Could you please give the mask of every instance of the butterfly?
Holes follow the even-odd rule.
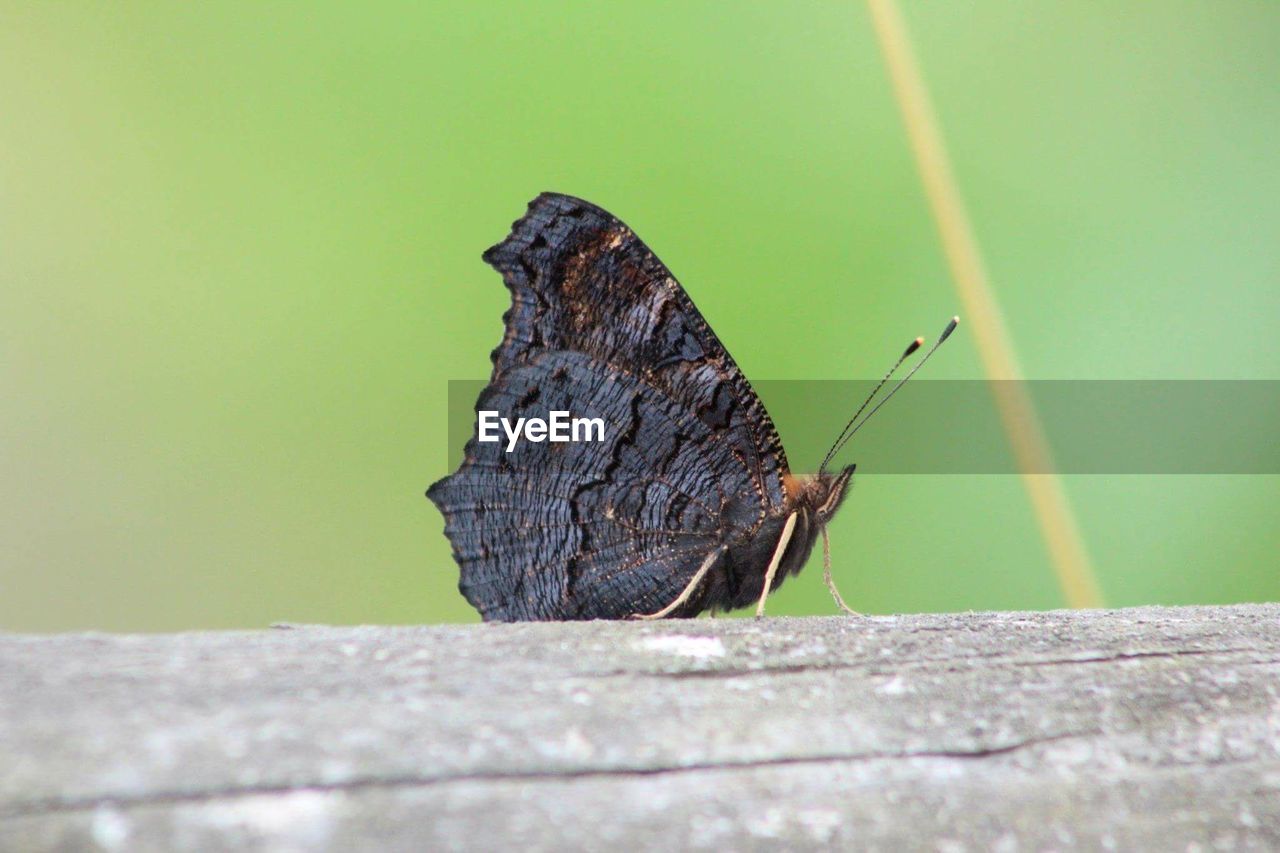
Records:
[[[426,494],[441,512],[460,572],[459,589],[486,621],[565,620],[682,617],[755,605],[761,616],[768,595],[805,565],[820,534],[824,543],[824,580],[839,606],[849,612],[832,579],[827,525],[848,494],[855,465],[828,471],[832,458],[859,427],[862,411],[923,339],[915,339],[842,432],[815,475],[793,474],[774,424],[748,381],[675,278],[629,227],[601,208],[571,196],[544,192],[532,201],[507,238],[482,254],[512,293],[502,341],[491,353],[492,375],[476,404],[476,413],[497,411],[512,422],[560,411],[607,424],[600,441],[506,443],[480,440],[479,425],[456,472],[433,484]],[[955,318],[930,351],[888,394],[899,389],[955,328]]]

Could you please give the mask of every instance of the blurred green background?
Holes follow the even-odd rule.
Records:
[[[8,4],[0,14],[0,628],[149,630],[262,625],[278,620],[348,623],[475,620],[459,593],[440,517],[421,492],[448,469],[446,381],[486,376],[508,294],[479,257],[541,189],[591,198],[630,223],[679,277],[748,375],[758,379],[875,376],[911,335],[931,332],[958,309],[865,8],[859,3]],[[1036,378],[1280,378],[1280,3],[1086,4],[986,0],[981,3],[914,3],[905,9],[987,261],[1028,376]],[[866,476],[832,527],[838,577],[847,600],[867,612],[1058,607],[1062,599],[1016,476]],[[1111,605],[1280,599],[1280,478],[1273,476],[1071,476],[1065,480]],[[834,612],[813,567],[773,599],[773,614]],[[981,378],[971,337],[960,335],[929,368],[932,378]],[[783,440],[807,425],[789,417]]]

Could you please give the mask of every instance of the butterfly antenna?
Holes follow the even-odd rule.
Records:
[[[824,470],[829,461],[834,457],[862,426],[866,424],[877,411],[895,395],[930,358],[954,331],[959,322],[959,316],[952,318],[935,343],[904,377],[898,381],[884,397],[855,425],[851,422],[842,433],[836,444],[828,454],[819,471]],[[920,346],[918,342],[910,347],[894,368],[896,370],[903,360]],[[877,387],[872,396],[876,393],[890,376],[886,376]],[[857,421],[857,414],[853,419]],[[895,371],[890,370],[890,375]],[[864,403],[863,408],[868,404]]]
[[[924,338],[918,336],[905,350],[885,375],[881,379],[847,423],[824,458],[819,468],[819,473],[824,472],[833,457],[841,446],[846,434],[853,428],[859,417],[887,382],[905,361],[924,344]]]

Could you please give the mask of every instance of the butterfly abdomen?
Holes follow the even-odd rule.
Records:
[[[731,547],[726,556],[726,570],[735,581],[727,590],[727,600],[717,603],[717,609],[730,610],[755,604],[761,595],[768,565],[779,540],[786,521],[786,515],[770,516],[756,534]],[[804,566],[812,551],[819,531],[808,513],[802,511],[797,516],[796,523],[771,587],[771,591],[779,588],[786,577],[798,573]]]

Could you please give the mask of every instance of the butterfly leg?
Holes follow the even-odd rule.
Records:
[[[667,606],[652,614],[635,614],[630,618],[645,620],[652,620],[665,618],[689,600],[706,575],[715,563],[727,550],[728,545],[721,545],[709,554],[691,580],[677,598]]]
[[[758,619],[764,615],[765,601],[773,585],[773,581],[794,529],[798,513],[794,512],[786,520],[783,529],[767,570],[761,595],[758,602],[755,615]]]
[[[832,570],[829,538],[827,530],[824,525],[821,529],[823,543],[824,565],[824,581],[835,601],[842,610],[850,615],[861,616],[858,612],[847,606],[837,588],[832,575]]]

